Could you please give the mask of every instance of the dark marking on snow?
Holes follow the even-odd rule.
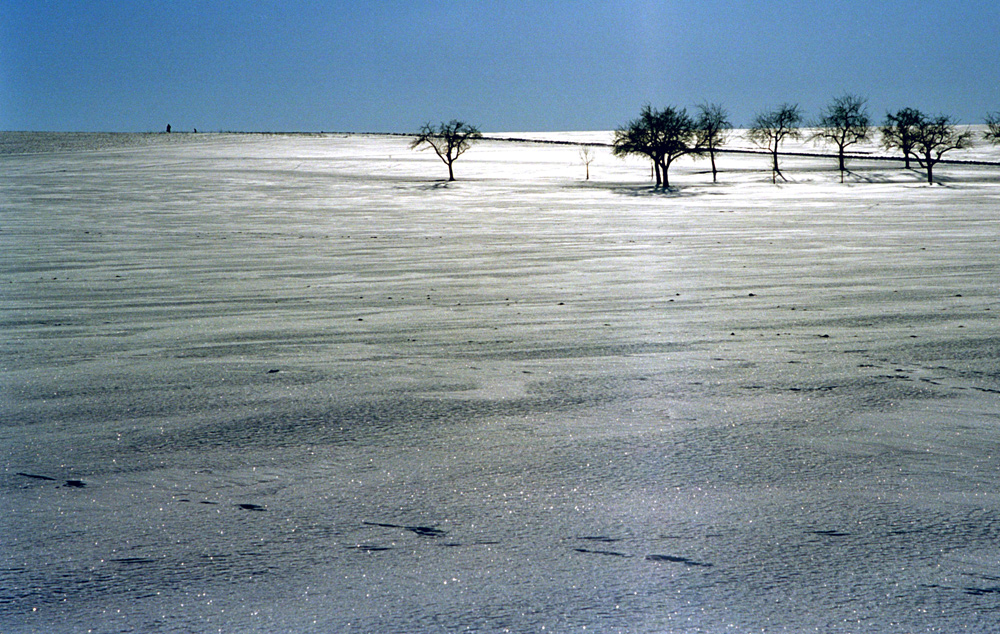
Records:
[[[364,521],[363,524],[373,526],[401,529],[412,532],[420,536],[429,537],[443,537],[447,532],[433,527],[426,526],[406,525],[400,525],[385,523],[372,522]]]
[[[812,533],[817,535],[833,537],[842,537],[849,536],[850,533],[843,532],[835,530],[813,530]]]
[[[111,559],[112,562],[124,565],[143,565],[156,563],[156,559],[145,557],[125,557],[121,558]]]
[[[30,478],[49,481],[54,481],[57,479],[52,477],[41,475],[31,474],[23,472],[17,472],[16,475],[25,477]]]
[[[1000,586],[992,586],[990,587],[981,588],[975,587],[966,587],[964,590],[966,594],[977,596],[981,596],[991,594],[1000,594]]]
[[[266,511],[266,508],[262,506],[257,504],[247,503],[241,503],[236,505],[242,509],[250,511]]]
[[[701,562],[678,556],[658,554],[650,554],[644,558],[649,561],[659,562],[680,563],[688,566],[697,567],[712,567],[712,563]]]
[[[619,557],[624,558],[632,557],[630,555],[614,551],[600,550],[595,550],[580,548],[573,549],[577,552],[588,554],[594,554]]]
[[[437,537],[441,537],[445,535],[445,531],[433,527],[415,526],[407,526],[403,529],[413,532],[418,535],[422,536]]]
[[[74,479],[66,480],[66,481],[64,486],[72,488],[83,488],[87,486],[85,482],[81,480]]]
[[[387,551],[392,549],[392,547],[384,546],[380,546],[365,544],[359,544],[355,545],[348,546],[349,549],[362,551],[365,552],[374,552]]]

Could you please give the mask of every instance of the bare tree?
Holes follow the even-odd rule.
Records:
[[[623,157],[629,155],[643,155],[650,159],[654,171],[656,187],[660,187],[662,180],[659,165],[659,157],[654,145],[656,113],[648,103],[642,107],[639,117],[629,122],[624,126],[619,128],[614,132],[612,152],[615,156]]]
[[[849,146],[869,139],[871,135],[870,119],[865,106],[866,99],[854,95],[846,94],[834,99],[821,113],[817,126],[819,130],[812,135],[812,139],[833,143],[837,146],[841,184],[844,182],[845,162],[845,148]]]
[[[688,154],[699,152],[701,148],[698,142],[697,132],[695,121],[687,114],[686,109],[676,109],[669,106],[659,112],[657,119],[658,126],[657,147],[660,154],[660,165],[663,176],[663,188],[669,188],[668,173],[669,168],[674,160]]]
[[[728,118],[728,113],[720,104],[698,104],[699,114],[695,122],[697,131],[698,143],[709,154],[712,168],[713,182],[717,182],[717,171],[715,159],[715,153],[717,148],[725,144],[728,130],[732,129],[732,125]]]
[[[653,163],[657,187],[669,188],[668,170],[674,160],[686,154],[695,153],[701,150],[698,144],[695,121],[687,114],[685,109],[676,109],[669,106],[662,110],[654,110],[648,104],[643,107],[639,117],[615,131],[612,150],[613,154],[621,157],[632,154],[647,156]]]
[[[984,138],[994,144],[1000,144],[1000,111],[996,111],[987,114],[985,118],[985,123],[988,129],[984,134]]]
[[[589,165],[594,161],[595,157],[592,150],[588,146],[584,146],[579,150],[579,154],[581,161],[585,166],[586,171],[586,175],[585,180],[589,180]]]
[[[629,155],[643,155],[650,159],[655,177],[656,188],[660,186],[662,182],[657,155],[653,145],[655,122],[655,111],[647,103],[642,109],[639,117],[629,122],[624,126],[614,131],[612,154],[621,157]]]
[[[919,121],[913,126],[914,145],[913,150],[916,159],[927,172],[928,184],[933,184],[933,166],[941,161],[943,154],[951,150],[965,148],[969,146],[973,137],[972,132],[968,130],[962,131],[957,130],[956,125],[948,115],[938,115],[931,118],[920,113]]]
[[[748,138],[758,146],[768,149],[772,155],[772,183],[776,183],[776,177],[781,174],[778,161],[778,154],[780,146],[785,139],[798,139],[802,137],[799,128],[802,121],[802,115],[797,104],[783,104],[777,108],[757,115],[748,131]]]
[[[912,108],[904,108],[894,113],[887,113],[886,118],[880,129],[882,145],[886,150],[899,149],[903,155],[906,169],[910,169],[910,162],[913,155],[914,143],[913,128],[924,116],[920,111]]]
[[[454,161],[468,149],[472,143],[482,138],[482,134],[475,126],[456,120],[434,126],[429,123],[423,125],[421,129],[410,144],[412,150],[424,145],[431,147],[437,155],[448,167],[449,181],[454,181],[453,166]]]

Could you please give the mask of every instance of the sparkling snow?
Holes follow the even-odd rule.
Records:
[[[0,447],[0,630],[7,632],[540,632],[996,632],[1000,605],[1000,166],[940,164],[934,188],[898,162],[851,160],[844,185],[831,158],[781,157],[787,182],[772,185],[766,155],[721,154],[719,182],[712,185],[707,160],[680,159],[670,171],[674,192],[653,192],[642,160],[621,161],[599,146],[587,182],[576,146],[483,141],[456,162],[454,184],[433,153],[409,151],[406,137],[351,135],[1,135],[0,149]],[[1000,161],[1000,149],[981,144],[945,157]],[[545,138],[608,143],[609,133],[558,133]],[[830,151],[804,142],[787,149]]]

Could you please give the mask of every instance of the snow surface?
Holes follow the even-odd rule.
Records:
[[[831,158],[783,157],[786,182],[771,186],[767,156],[722,154],[719,183],[712,185],[707,161],[680,160],[670,171],[673,193],[652,191],[646,162],[616,159],[599,147],[586,182],[576,147],[484,141],[458,160],[454,184],[433,153],[409,151],[406,137],[323,135],[2,135],[0,149],[0,381],[0,630],[7,632],[997,632],[1000,609],[1000,167],[941,164],[934,188],[898,163],[854,160],[843,186]],[[947,157],[998,160],[1000,150],[981,144]],[[547,134],[550,139],[609,142],[607,132]]]

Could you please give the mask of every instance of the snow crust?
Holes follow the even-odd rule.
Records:
[[[940,164],[934,187],[898,163],[853,160],[844,185],[831,158],[782,157],[787,182],[771,185],[767,156],[722,154],[717,185],[705,161],[681,160],[671,170],[672,192],[653,191],[647,165],[596,148],[588,182],[575,146],[483,141],[458,160],[454,184],[433,154],[409,151],[406,137],[351,135],[2,135],[0,163],[0,630],[7,632],[850,632],[995,632],[1000,600],[1000,167]],[[543,134],[551,140],[610,142],[609,132]],[[1000,160],[997,148],[979,144],[952,157]]]

